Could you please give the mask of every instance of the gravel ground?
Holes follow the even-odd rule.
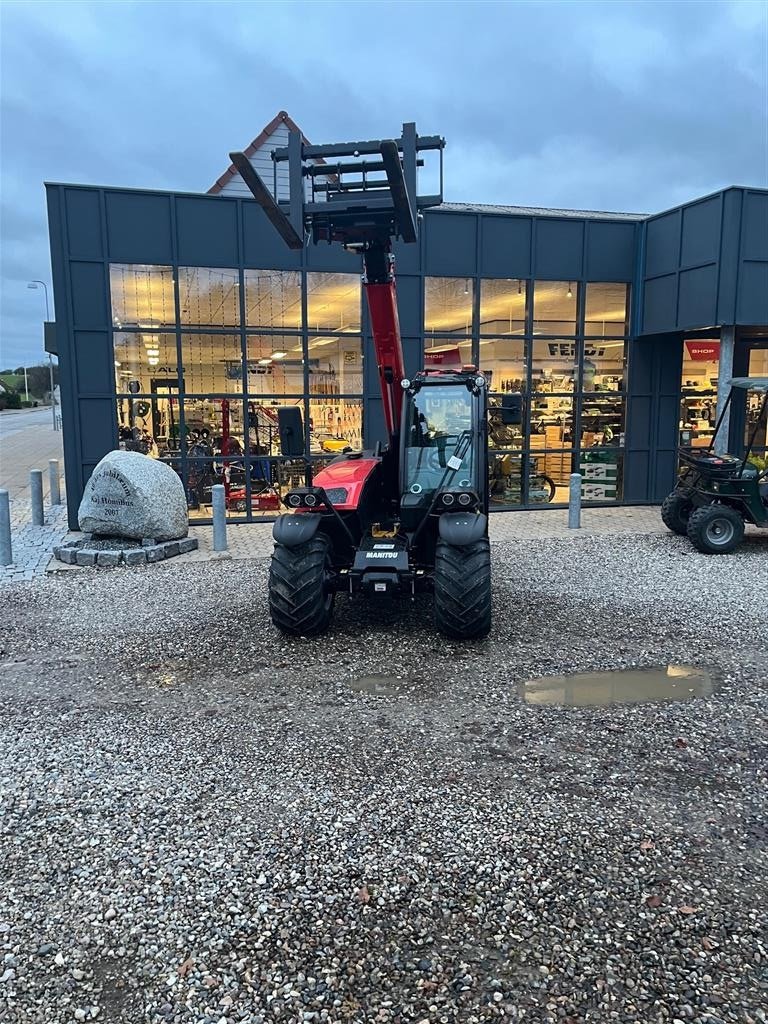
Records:
[[[332,634],[320,641],[287,641],[274,633],[265,617],[265,562],[230,562],[82,572],[3,589],[0,693],[0,1021],[43,1022],[392,1022],[765,1022],[768,1003],[767,861],[768,709],[766,539],[753,537],[734,556],[707,558],[674,536],[564,539],[495,546],[495,629],[487,642],[448,644],[431,631],[428,602],[388,610],[340,601]],[[546,674],[669,663],[704,665],[722,681],[714,696],[678,703],[563,709],[525,704],[517,683]],[[371,672],[397,676],[393,695],[357,692],[354,681]]]

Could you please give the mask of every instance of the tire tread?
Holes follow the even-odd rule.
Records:
[[[283,633],[294,636],[312,636],[324,632],[329,625],[333,604],[333,595],[324,589],[330,547],[328,538],[322,534],[318,534],[305,544],[291,548],[276,543],[272,557],[269,576],[269,608],[272,622]]]
[[[490,547],[487,537],[474,543],[463,547],[453,546],[439,540],[436,546],[434,588],[435,616],[437,627],[445,635],[455,639],[471,639],[483,637],[490,631],[492,609]]]

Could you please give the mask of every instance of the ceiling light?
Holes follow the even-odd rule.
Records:
[[[568,298],[572,298],[573,296],[572,288],[571,286],[571,282],[569,282],[568,285],[568,289],[566,294]]]
[[[338,339],[334,338],[319,338],[310,343],[309,347],[312,348],[324,346],[336,343]]]
[[[274,351],[271,355],[271,359],[282,359],[287,355],[287,351]]]
[[[115,368],[119,368],[121,366],[121,362],[116,360],[115,359],[114,364]]]
[[[148,348],[146,351],[147,356],[158,357],[160,353],[158,348]]]
[[[263,358],[258,360],[258,365],[264,365],[262,366],[270,365],[273,359],[269,358]]]
[[[159,361],[160,360],[156,357],[151,357],[147,359],[149,366],[153,366],[158,365]]]

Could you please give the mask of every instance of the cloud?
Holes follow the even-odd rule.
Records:
[[[46,3],[2,5],[1,61],[2,277],[2,362],[41,354],[41,294],[25,290],[27,279],[50,276],[43,180],[204,191],[226,168],[229,149],[247,144],[279,109],[287,109],[313,142],[372,137],[396,131],[403,120],[415,120],[421,131],[446,135],[446,198],[457,200],[654,212],[729,184],[768,185],[768,13],[761,3],[633,3],[258,3]]]

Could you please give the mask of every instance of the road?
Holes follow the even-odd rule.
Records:
[[[0,439],[11,436],[34,426],[52,426],[52,415],[50,407],[41,407],[32,409],[16,410],[6,410],[0,413]]]
[[[48,493],[48,460],[58,458],[63,473],[62,433],[53,431],[51,407],[41,408],[17,411],[3,411],[0,415],[0,487],[8,489],[12,500],[29,500],[29,471],[34,468],[44,469],[44,495]]]

